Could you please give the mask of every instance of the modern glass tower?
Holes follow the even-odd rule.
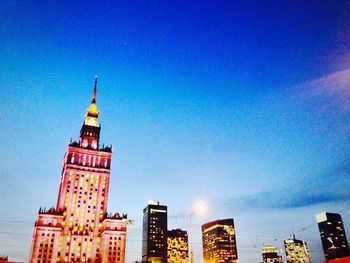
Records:
[[[97,79],[96,77],[92,100],[80,132],[79,141],[70,141],[67,151],[64,157],[57,203],[56,208],[40,208],[34,230],[30,259],[31,263],[52,262],[125,262],[126,228],[126,215],[114,214],[107,214],[107,209],[112,151],[112,147],[100,147],[99,141],[101,128],[98,121],[99,113],[96,106],[96,99]]]
[[[148,205],[143,211],[143,226],[142,249],[142,261],[149,263],[167,263],[167,206],[160,205],[158,201],[150,200]]]
[[[349,256],[350,256],[349,248],[341,215],[336,213],[323,212],[316,215],[316,220],[318,224],[319,229],[324,253],[326,260],[339,258],[343,258]]]
[[[203,250],[203,254],[204,262],[217,263],[224,263],[228,262],[232,263],[236,263],[238,259],[235,234],[234,221],[231,217],[230,219],[225,219],[213,221],[202,225],[202,234]]]

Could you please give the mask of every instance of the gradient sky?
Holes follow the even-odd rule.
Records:
[[[70,137],[77,140],[85,112],[91,99],[94,75],[99,75],[97,102],[102,126],[101,143],[114,145],[108,210],[128,213],[129,217],[136,220],[136,225],[129,228],[127,262],[141,258],[142,210],[150,199],[156,199],[169,207],[169,228],[179,227],[188,230],[190,214],[197,200],[205,200],[209,207],[208,215],[193,219],[194,249],[197,262],[202,259],[200,224],[219,218],[234,217],[240,263],[260,262],[261,244],[273,244],[282,249],[284,239],[295,233],[296,237],[308,241],[313,262],[321,262],[324,257],[314,215],[320,211],[341,212],[349,237],[350,224],[350,1],[345,1],[138,1],[0,1],[0,96],[1,100],[0,151],[0,253],[8,254],[12,260],[27,261],[34,224],[40,206],[56,206],[62,161]]]

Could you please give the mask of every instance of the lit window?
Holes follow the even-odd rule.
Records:
[[[92,148],[95,149],[97,148],[97,141],[95,140],[93,141],[92,142]]]

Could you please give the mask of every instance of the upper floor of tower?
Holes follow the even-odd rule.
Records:
[[[101,128],[98,122],[98,119],[99,113],[97,110],[96,102],[97,88],[97,77],[95,77],[95,81],[94,86],[92,100],[90,104],[90,106],[87,110],[85,117],[85,120],[83,124],[80,132],[79,145],[83,148],[98,149],[99,144],[100,130]]]
[[[97,93],[97,83],[98,79],[96,75],[95,79],[92,98],[90,105],[86,112],[84,121],[80,131],[79,142],[70,142],[70,146],[95,150],[111,151],[111,147],[105,147],[103,146],[101,150],[99,146],[100,134],[101,127],[98,118],[100,113],[97,109],[96,99]]]

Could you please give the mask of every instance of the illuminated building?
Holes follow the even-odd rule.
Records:
[[[188,255],[188,237],[187,232],[180,229],[173,229],[175,230],[168,231],[167,238],[167,244],[168,248],[167,257],[167,262],[170,263],[187,263],[189,262]]]
[[[324,253],[326,260],[339,258],[343,258],[349,256],[350,256],[348,243],[347,240],[342,220],[341,215],[334,213],[323,212],[316,215],[316,219],[318,224],[319,229]]]
[[[67,151],[64,157],[58,197],[56,208],[46,209],[40,208],[34,230],[30,259],[31,263],[52,262],[125,262],[126,228],[126,215],[113,214],[107,214],[107,207],[112,151],[112,147],[99,147],[100,127],[98,120],[99,113],[96,107],[96,93],[97,79],[96,77],[92,101],[87,111],[78,142],[70,141]]]
[[[310,263],[310,258],[307,245],[305,241],[295,239],[295,236],[293,236],[293,239],[288,239],[284,241],[285,250],[286,252],[286,257],[287,263]]]
[[[143,211],[143,225],[142,248],[142,261],[145,262],[159,263],[163,263],[167,262],[167,206],[160,205],[158,201],[150,200],[148,205]]]
[[[217,263],[222,263],[227,262],[236,263],[238,259],[235,234],[234,223],[233,219],[223,219],[207,223],[202,226],[203,255],[204,262]]]
[[[280,255],[278,250],[272,245],[266,245],[262,248],[262,252],[263,262],[266,263],[282,263],[282,256]]]

